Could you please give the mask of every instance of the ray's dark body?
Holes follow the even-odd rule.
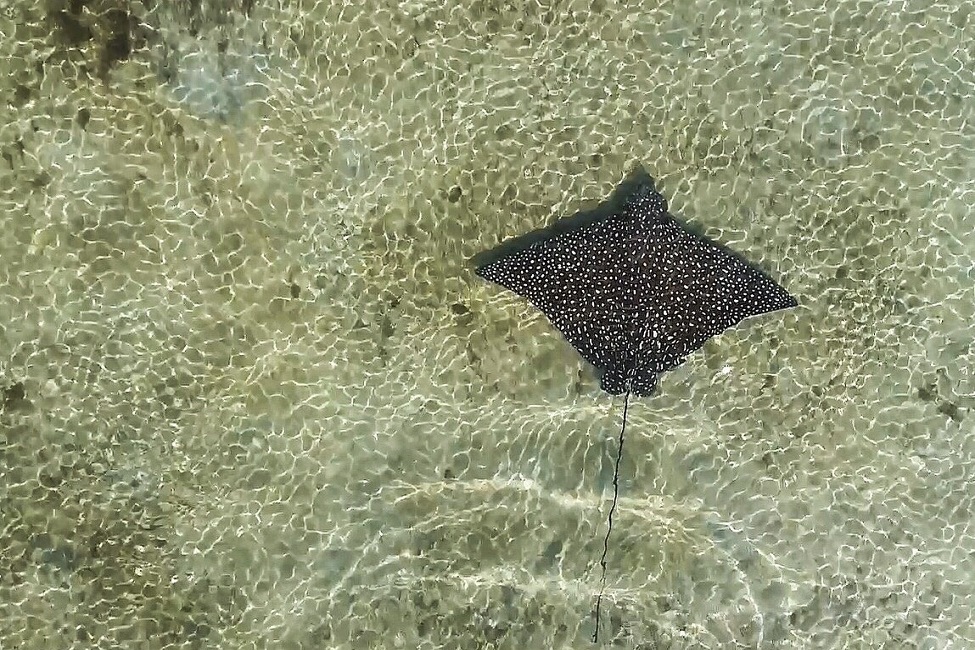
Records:
[[[796,300],[764,273],[737,254],[681,225],[668,213],[666,200],[654,188],[653,180],[639,168],[620,185],[610,199],[594,209],[560,220],[549,228],[522,235],[473,258],[476,274],[522,295],[540,309],[581,355],[599,371],[601,387],[610,394],[652,395],[659,374],[672,369],[711,338],[748,317],[797,305]]]

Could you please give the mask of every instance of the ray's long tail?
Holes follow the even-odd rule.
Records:
[[[612,531],[613,519],[617,507],[619,491],[619,473],[623,450],[624,437],[630,392],[625,392],[622,422],[618,440],[618,447],[613,479],[613,498],[609,512],[607,530],[603,542],[603,549],[600,561],[601,573],[600,586],[594,610],[594,629],[592,641],[598,643],[601,602],[605,588],[607,564],[606,560],[608,552],[609,540]]]

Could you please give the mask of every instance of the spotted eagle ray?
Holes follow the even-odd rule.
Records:
[[[609,199],[595,209],[560,220],[548,228],[514,238],[473,258],[476,274],[523,296],[542,312],[598,374],[601,388],[611,395],[625,395],[613,482],[614,489],[602,551],[600,589],[593,612],[595,627],[592,640],[598,642],[601,599],[605,588],[608,546],[618,499],[620,469],[629,396],[652,396],[659,374],[674,369],[709,339],[749,317],[797,306],[797,301],[767,275],[735,253],[701,235],[690,231],[669,214],[666,199],[655,190],[653,180],[639,167],[624,180]]]

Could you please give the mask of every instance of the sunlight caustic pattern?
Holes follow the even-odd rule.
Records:
[[[637,162],[653,174],[673,213],[767,269],[802,306],[723,334],[662,379],[656,396],[632,402],[604,606],[607,643],[629,648],[971,647],[975,642],[974,413],[975,239],[975,18],[963,3],[791,0],[787,2],[434,1],[226,0],[174,3],[147,0],[0,1],[0,440],[0,646],[7,648],[585,648],[621,409],[553,328],[532,307],[476,278],[466,261],[476,252],[601,201]]]

